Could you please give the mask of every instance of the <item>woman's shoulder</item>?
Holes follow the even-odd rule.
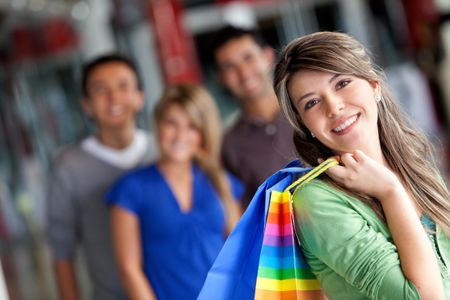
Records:
[[[148,180],[153,178],[157,176],[157,172],[156,165],[152,163],[148,165],[135,168],[124,173],[117,182],[119,184],[124,185],[141,184],[142,182],[143,181],[148,182]]]
[[[142,167],[139,167],[131,171],[129,171],[123,175],[111,186],[106,195],[106,202],[109,204],[120,203],[125,206],[132,202],[139,202],[138,199],[141,199],[143,195],[148,194],[148,189],[152,189],[153,185],[152,182],[155,175],[154,174],[156,171],[154,164],[153,164]]]
[[[334,195],[341,196],[345,195],[345,192],[340,190],[334,186],[322,179],[314,179],[312,180],[296,190],[294,194],[295,197],[295,195],[304,196],[315,195],[313,196],[328,195]]]
[[[300,188],[295,191],[293,197],[294,205],[299,205],[310,208],[337,205],[342,205],[346,203],[351,196],[342,191],[321,179],[314,179]]]

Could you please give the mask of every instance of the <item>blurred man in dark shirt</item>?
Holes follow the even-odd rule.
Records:
[[[238,120],[225,135],[223,147],[223,161],[226,168],[244,182],[246,186],[246,191],[242,200],[243,208],[247,207],[257,188],[267,177],[295,158],[295,154],[292,139],[292,130],[280,111],[277,99],[272,86],[272,69],[274,61],[274,52],[255,31],[228,26],[217,32],[212,49],[214,61],[220,82],[226,88],[237,98],[241,107],[241,114]]]

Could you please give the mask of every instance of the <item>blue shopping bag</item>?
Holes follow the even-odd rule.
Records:
[[[321,299],[323,296],[317,279],[312,275],[295,238],[292,214],[291,196],[294,190],[305,184],[330,167],[337,164],[336,159],[328,159],[315,168],[301,168],[298,161],[294,161],[267,179],[258,189],[249,206],[239,222],[228,238],[208,274],[197,300],[206,300],[215,299],[219,300],[272,299],[303,299]],[[289,218],[282,212],[277,215],[270,215],[270,209],[279,213],[280,207],[288,208]],[[277,230],[272,226],[280,226],[280,236],[267,236]],[[285,241],[277,243],[274,238],[284,239]],[[279,205],[276,209],[270,207],[274,206]],[[285,240],[290,237],[290,243]]]

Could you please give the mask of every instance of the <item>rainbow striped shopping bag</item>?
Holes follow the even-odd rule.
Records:
[[[335,159],[328,159],[315,168],[301,168],[296,160],[267,179],[258,189],[249,206],[236,227],[230,235],[209,272],[203,287],[197,300],[251,300],[315,300],[326,299],[322,292],[318,281],[312,273],[303,256],[295,236],[291,200],[293,192],[332,166],[338,163]]]

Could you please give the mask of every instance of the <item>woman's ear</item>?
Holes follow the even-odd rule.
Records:
[[[373,89],[375,94],[381,94],[381,87],[379,82],[374,80],[370,81],[369,82],[369,83],[372,87]]]

